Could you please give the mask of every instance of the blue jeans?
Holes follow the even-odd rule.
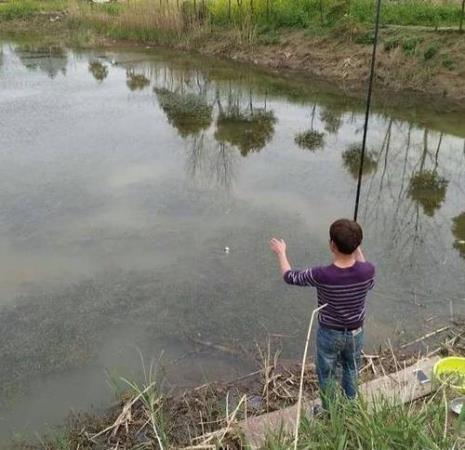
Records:
[[[317,333],[317,358],[316,365],[321,394],[324,408],[327,408],[329,399],[336,380],[336,368],[339,362],[342,367],[342,388],[347,398],[352,399],[356,397],[357,391],[357,381],[363,343],[363,328],[356,331],[342,331],[330,329],[320,326]]]

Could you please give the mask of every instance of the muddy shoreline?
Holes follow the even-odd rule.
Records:
[[[278,354],[269,349],[257,354],[257,370],[236,380],[209,383],[189,389],[174,389],[166,392],[161,389],[161,381],[150,372],[146,372],[146,383],[140,386],[132,385],[122,394],[120,403],[96,415],[72,414],[61,430],[71,448],[89,449],[98,448],[115,448],[128,449],[140,445],[150,445],[154,448],[163,448],[158,438],[171,448],[192,448],[202,442],[202,437],[215,435],[218,430],[249,417],[256,416],[288,407],[297,401],[301,364],[297,361],[280,360]],[[364,354],[359,382],[364,383],[386,374],[391,374],[414,364],[420,359],[434,355],[447,356],[463,356],[465,352],[465,325],[459,324],[442,328],[415,340],[396,350],[389,345],[370,355]],[[318,397],[318,388],[316,372],[313,362],[307,362],[304,377],[304,401],[310,401]],[[225,448],[236,449],[247,448],[240,434],[235,433],[235,427],[231,426],[230,432],[217,441],[211,442],[212,446],[199,448]],[[59,449],[52,437],[44,437],[40,445],[22,442],[14,448],[31,450],[41,448],[52,450]],[[159,428],[154,431],[155,422]]]
[[[186,50],[194,50],[201,54],[225,58],[242,63],[257,65],[277,73],[294,74],[314,78],[332,83],[349,95],[365,95],[368,78],[372,47],[368,45],[361,45],[338,39],[308,37],[302,31],[288,31],[281,32],[281,40],[279,44],[271,45],[258,44],[250,47],[242,47],[231,46],[227,33],[214,36],[203,45],[197,48],[182,44],[174,47]],[[409,61],[397,52],[393,55],[383,50],[381,43],[378,51],[375,78],[375,87],[386,96],[392,93],[399,95],[418,96],[435,101],[447,102],[458,107],[465,98],[465,73],[452,73],[439,69],[429,72],[430,68],[424,68],[416,61]],[[462,44],[465,49],[465,38],[461,37]],[[391,34],[386,30],[385,38]],[[423,35],[428,36],[428,32]]]

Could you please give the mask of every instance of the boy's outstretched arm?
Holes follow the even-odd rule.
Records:
[[[270,246],[272,251],[277,255],[282,276],[291,270],[291,266],[288,260],[286,252],[286,242],[282,239],[272,238],[270,242]]]
[[[315,286],[315,280],[312,273],[312,269],[298,270],[292,270],[291,266],[288,260],[286,252],[286,242],[282,239],[272,238],[270,242],[270,246],[273,252],[277,255],[281,272],[286,283],[291,285],[304,286]]]

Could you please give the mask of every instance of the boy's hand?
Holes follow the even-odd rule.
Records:
[[[277,255],[285,255],[286,253],[286,244],[284,240],[282,239],[272,238],[270,241],[270,247],[273,252]]]
[[[283,239],[272,238],[269,243],[271,249],[278,257],[280,268],[283,275],[287,272],[291,270],[291,266],[287,258],[286,251],[287,246]]]

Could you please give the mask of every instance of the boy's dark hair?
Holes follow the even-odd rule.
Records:
[[[354,221],[347,219],[338,219],[330,227],[329,234],[330,232],[330,238],[340,252],[348,255],[353,253],[361,244],[363,237],[363,232],[361,226]]]

